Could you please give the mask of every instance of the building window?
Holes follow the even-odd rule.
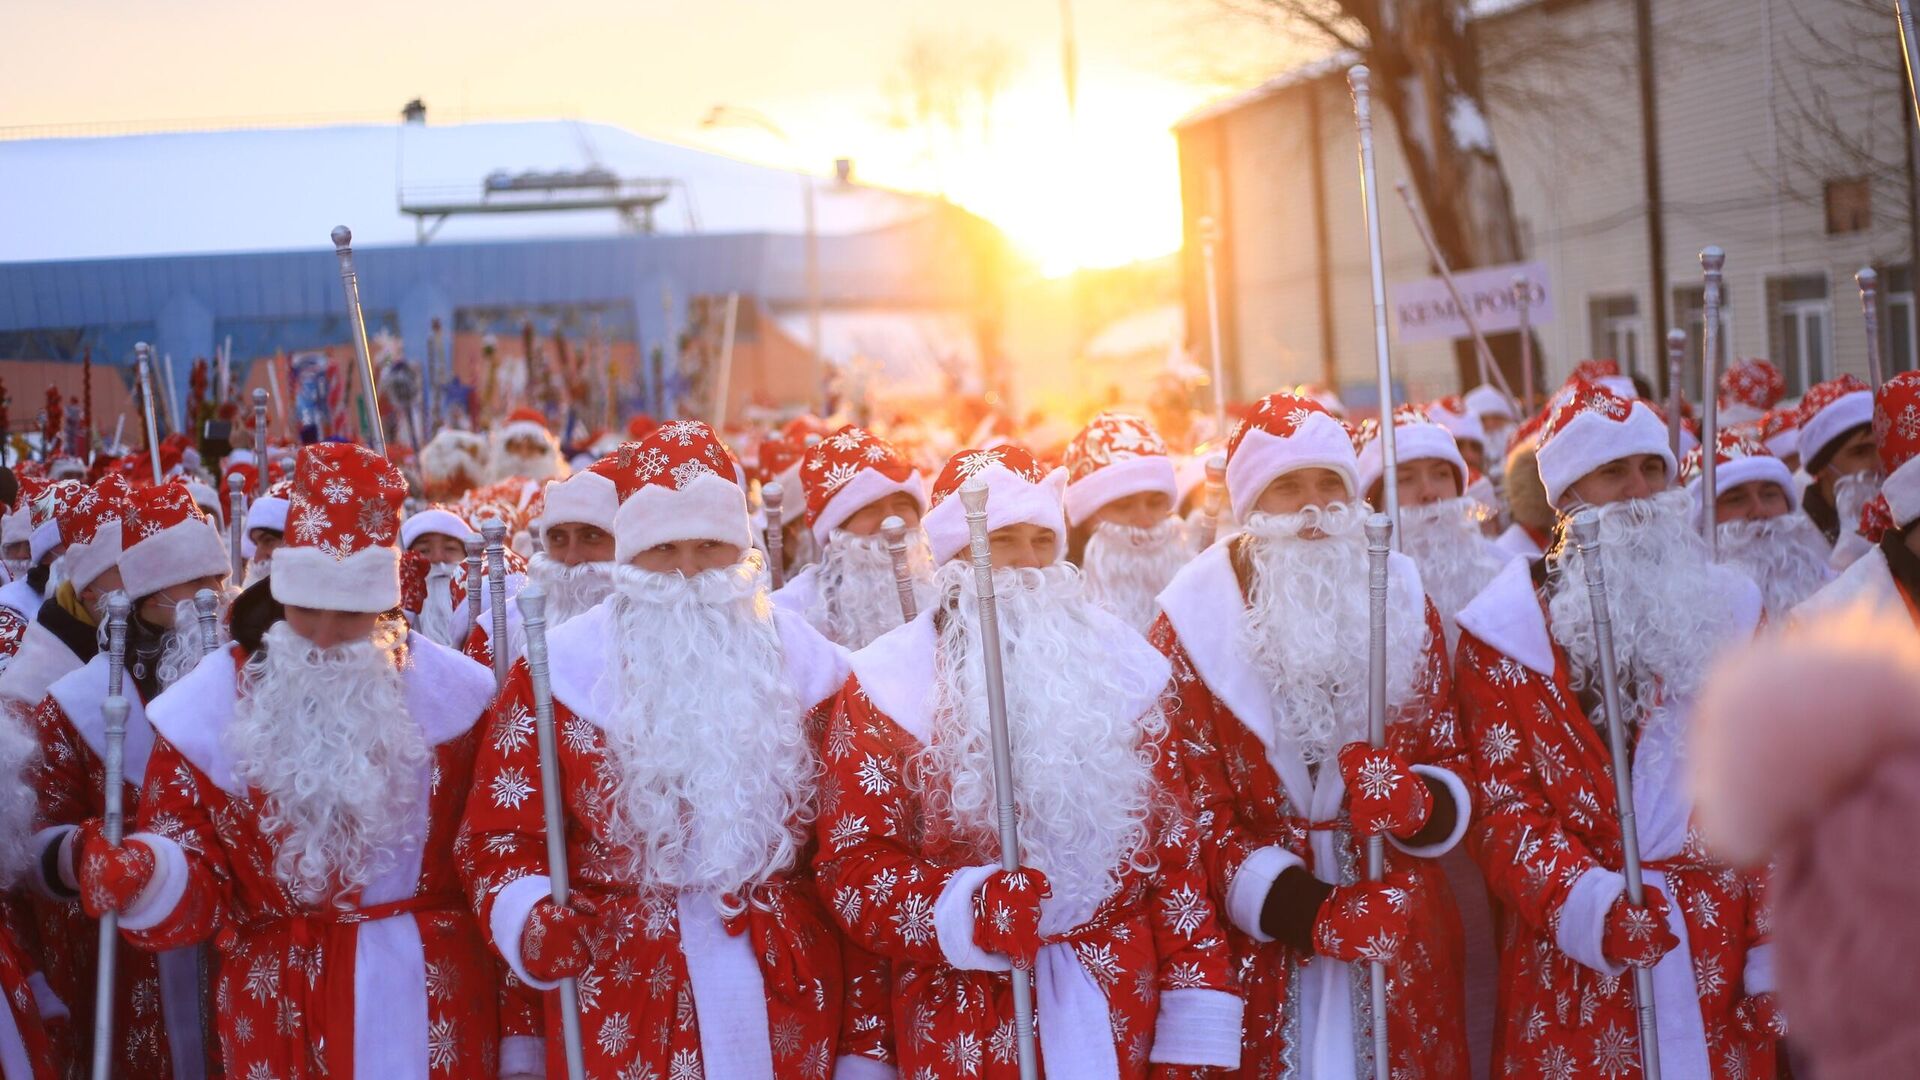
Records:
[[[1832,310],[1827,278],[1823,275],[1802,275],[1793,277],[1770,279],[1767,284],[1773,359],[1786,378],[1788,396],[1798,395],[1830,376]]]
[[[1688,337],[1685,382],[1686,395],[1691,401],[1701,402],[1704,340],[1703,285],[1675,289],[1673,295],[1673,310],[1676,324],[1685,329]],[[1728,357],[1734,355],[1732,339],[1733,322],[1730,299],[1731,290],[1723,281],[1719,314],[1719,326],[1716,344],[1717,370],[1724,370]]]
[[[1920,368],[1920,356],[1916,356],[1916,342],[1920,337],[1917,333],[1915,300],[1911,269],[1904,265],[1882,269],[1881,276],[1883,284],[1882,301],[1882,324],[1884,357],[1889,374]]]
[[[1636,297],[1630,294],[1589,298],[1590,357],[1611,358],[1620,363],[1622,371],[1628,374],[1643,374],[1642,326]]]
[[[1826,231],[1829,236],[1863,232],[1871,227],[1871,189],[1869,181],[1863,177],[1827,181],[1824,186],[1824,200],[1826,219]]]

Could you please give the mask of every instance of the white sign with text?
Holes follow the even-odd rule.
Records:
[[[1532,291],[1528,320],[1535,325],[1551,322],[1556,314],[1548,274],[1543,264],[1523,262],[1454,274],[1455,281],[1482,334],[1517,331],[1520,316],[1512,285],[1515,274],[1525,274]],[[1389,303],[1395,314],[1399,341],[1409,343],[1470,338],[1470,330],[1444,280],[1437,277],[1389,285]]]

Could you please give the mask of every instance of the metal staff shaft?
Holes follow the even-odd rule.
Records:
[[[1920,123],[1920,87],[1916,87],[1916,58],[1920,58],[1920,38],[1916,32],[1911,0],[1895,0],[1896,17],[1901,37],[1902,54],[1910,92],[1910,102],[1915,114],[1916,121]]]
[[[243,543],[248,505],[242,476],[236,473],[228,476],[228,526],[230,557],[233,577],[236,582],[244,582],[246,567]]]
[[[1387,679],[1387,638],[1389,563],[1393,526],[1386,514],[1373,514],[1363,526],[1368,546],[1369,596],[1369,744],[1377,749],[1386,745]],[[1390,1080],[1391,1065],[1388,1041],[1389,1017],[1386,961],[1376,959],[1369,963],[1374,1071],[1375,1080]],[[1385,837],[1376,834],[1365,841],[1367,881],[1380,882],[1385,878]]]
[[[116,591],[108,596],[108,633],[109,667],[108,694],[102,706],[105,744],[103,834],[108,843],[117,847],[124,835],[124,746],[130,705],[123,692],[128,618],[133,604],[125,592]],[[118,912],[106,911],[99,922],[91,1076],[95,1080],[107,1080],[111,1075],[118,937]]]
[[[1592,612],[1602,678],[1602,696],[1613,767],[1623,851],[1623,872],[1627,902],[1639,908],[1645,903],[1630,762],[1615,657],[1606,580],[1601,555],[1599,511],[1586,508],[1572,517],[1571,530],[1581,557]],[[1633,972],[1644,1080],[1660,1080],[1660,1066],[1651,969],[1635,966]]]
[[[1870,387],[1877,398],[1884,378],[1878,316],[1878,299],[1879,281],[1877,272],[1872,267],[1864,267],[1854,276],[1859,290],[1864,324],[1867,338],[1867,355]]]
[[[1534,407],[1533,402],[1535,391],[1534,363],[1531,318],[1532,284],[1525,273],[1515,274],[1512,282],[1515,302],[1518,315],[1522,372],[1522,412],[1530,412]]]
[[[551,902],[563,907],[569,903],[570,887],[561,778],[554,724],[546,630],[546,598],[539,586],[530,584],[515,598],[523,617],[528,672],[534,704],[536,736],[539,759]],[[561,980],[559,987],[565,1056],[569,1080],[584,1080],[585,1074],[582,1033],[577,980],[570,978]]]
[[[484,541],[480,535],[470,533],[464,542],[465,554],[465,577],[466,601],[469,620],[469,630],[479,625],[481,606],[481,586],[483,571]]]
[[[1020,848],[1000,636],[987,517],[988,487],[983,477],[975,476],[962,485],[959,494],[965,510],[978,605],[997,805],[1002,868],[1007,871],[1020,870]],[[1039,1080],[1029,969],[1014,965],[1011,971],[1019,1070],[1022,1080]]]
[[[363,407],[367,409],[366,427],[370,446],[381,456],[386,456],[386,442],[382,426],[377,383],[363,313],[356,270],[350,245],[352,237],[350,229],[343,225],[332,229],[331,239],[336,249],[347,309],[347,316],[359,362]]]
[[[1402,180],[1396,187],[1439,275],[1460,312],[1475,347],[1482,382],[1497,387],[1518,412],[1519,407],[1509,384],[1499,366],[1470,306],[1459,288],[1448,263],[1431,231],[1429,224],[1413,196],[1410,186]]]
[[[1224,364],[1221,349],[1221,324],[1217,272],[1217,244],[1219,232],[1218,224],[1212,216],[1201,217],[1199,224],[1203,247],[1204,278],[1208,320],[1209,346],[1215,417],[1215,438],[1225,439],[1227,434],[1224,375]]]
[[[491,609],[491,656],[496,689],[504,685],[511,660],[507,637],[507,614],[505,606],[505,524],[497,519],[491,519],[482,523],[487,569],[487,579]]]
[[[256,500],[265,496],[269,485],[269,470],[267,456],[268,441],[266,429],[269,395],[265,388],[257,388],[251,393],[254,425],[253,438],[253,447],[258,474],[252,497]]]
[[[1684,371],[1685,355],[1688,342],[1686,331],[1673,327],[1667,334],[1668,396],[1668,434],[1670,449],[1676,461],[1681,459],[1681,433],[1683,429],[1682,412],[1684,404]]]
[[[157,418],[155,410],[151,347],[143,342],[135,345],[136,359],[136,373],[142,400],[142,416],[155,484],[162,482],[164,475],[159,442]]]
[[[785,585],[784,556],[784,528],[782,517],[784,494],[782,485],[777,482],[769,482],[762,487],[762,502],[767,521],[764,536],[768,557],[772,589],[777,590]]]
[[[1717,560],[1718,550],[1715,506],[1717,497],[1716,468],[1718,424],[1717,401],[1720,375],[1719,352],[1719,323],[1725,254],[1718,246],[1708,246],[1702,250],[1699,257],[1703,270],[1703,335],[1702,390],[1704,420],[1702,434],[1702,530],[1711,556]]]
[[[1216,454],[1209,458],[1205,467],[1205,479],[1202,497],[1202,514],[1197,547],[1202,551],[1218,540],[1220,518],[1225,505],[1225,477],[1226,459],[1224,454]]]
[[[218,628],[217,617],[219,598],[213,589],[202,589],[195,592],[194,601],[201,638],[201,654],[203,658],[216,650],[218,644]]]
[[[897,516],[889,516],[881,523],[881,531],[889,552],[898,597],[904,622],[912,622],[917,616],[917,602],[907,548],[907,531],[903,519]]]
[[[1382,452],[1384,510],[1393,523],[1396,537],[1398,533],[1397,457],[1394,428],[1391,359],[1387,322],[1384,259],[1379,220],[1378,180],[1375,162],[1370,81],[1371,72],[1365,65],[1355,65],[1348,73],[1359,137],[1364,213],[1369,244],[1375,347],[1380,403],[1380,441]],[[1364,498],[1364,493],[1355,492],[1354,499]]]

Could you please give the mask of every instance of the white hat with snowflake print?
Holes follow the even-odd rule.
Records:
[[[282,604],[325,610],[380,614],[398,606],[401,598],[399,533],[407,485],[398,467],[365,446],[342,443],[319,443],[302,448],[297,460],[283,545],[272,554],[270,577],[272,596]]]
[[[1324,468],[1342,477],[1351,496],[1360,497],[1359,468],[1349,429],[1316,399],[1282,392],[1269,394],[1256,403],[1246,420],[1236,427],[1228,442],[1226,484],[1234,520],[1244,523],[1267,487],[1281,475],[1309,468]]]
[[[805,498],[805,515],[816,541],[824,546],[835,529],[866,506],[896,493],[912,494],[924,515],[929,501],[921,474],[888,442],[856,426],[846,425],[807,450],[800,468],[800,482]]]
[[[690,540],[714,540],[746,548],[753,546],[747,504],[735,461],[708,425],[692,419],[665,423],[638,442],[624,443],[610,458],[594,467],[612,478],[621,503],[614,517],[615,560],[624,564],[655,545]]]
[[[1061,542],[1057,548],[1064,553],[1067,532],[1063,501],[1068,479],[1066,468],[1049,469],[1024,448],[1009,441],[990,448],[961,450],[951,457],[936,480],[931,497],[932,507],[923,519],[934,563],[943,564],[962,552],[969,545],[969,532],[961,499],[953,497],[962,485],[976,475],[984,477],[988,486],[987,527],[991,531],[1019,524],[1030,524],[1051,530]]]

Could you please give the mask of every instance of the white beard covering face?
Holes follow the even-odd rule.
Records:
[[[831,536],[816,571],[817,588],[815,600],[806,613],[807,620],[827,638],[855,652],[904,622],[890,553],[883,535],[862,536],[837,529]],[[907,532],[907,560],[914,584],[917,610],[923,610],[933,597],[931,555],[925,532],[915,527]]]
[[[412,621],[414,631],[429,640],[441,645],[458,649],[463,643],[454,642],[452,584],[455,575],[465,573],[463,564],[436,562],[429,566],[425,579],[425,596],[421,609]]]
[[[1692,701],[1713,657],[1731,638],[1735,617],[1726,577],[1714,566],[1696,529],[1692,495],[1682,489],[1671,489],[1646,499],[1617,502],[1599,508],[1601,548],[1616,662],[1620,676],[1623,706],[1634,718],[1642,718],[1661,700]],[[1570,541],[1561,548],[1557,575],[1550,581],[1548,607],[1552,637],[1568,652],[1575,691],[1601,688],[1599,649],[1581,552]]]
[[[196,668],[209,646],[201,629],[196,604],[191,598],[174,604],[174,626],[164,635],[162,647],[156,665],[156,675],[162,691]],[[220,606],[215,611],[213,648],[217,648],[222,642],[221,621],[229,598],[222,589]],[[107,624],[103,618],[99,623],[103,627]]]
[[[1418,564],[1422,585],[1442,616],[1450,644],[1458,639],[1454,618],[1503,568],[1507,559],[1485,539],[1480,526],[1477,501],[1469,495],[1421,506],[1403,505],[1400,509],[1402,550]]]
[[[549,631],[594,607],[613,591],[613,563],[591,561],[569,566],[558,562],[544,552],[538,552],[529,560],[528,574],[531,582],[539,586],[546,594],[546,618]]]
[[[1858,533],[1862,512],[1867,503],[1880,494],[1883,479],[1876,473],[1869,470],[1840,477],[1836,482],[1834,499],[1840,535],[1844,536],[1850,533]]]
[[[1815,524],[1798,510],[1769,519],[1731,521],[1718,524],[1720,561],[1750,577],[1762,590],[1765,611],[1769,619],[1777,620],[1835,576],[1828,563],[1830,549]]]
[[[1113,629],[1082,594],[1078,572],[1067,564],[1040,569],[998,569],[994,574],[1023,861],[1048,877],[1064,925],[1043,927],[1050,933],[1080,924],[1111,892],[1123,867],[1154,867],[1149,829],[1159,798],[1153,775],[1154,745],[1168,725],[1157,703],[1144,717],[1133,712],[1161,688],[1141,685],[1141,674],[1115,664],[1104,642]],[[984,851],[998,853],[995,782],[974,570],[964,557],[944,563],[933,580],[945,614],[938,637],[931,737],[909,770],[935,819]]]
[[[431,751],[405,703],[403,676],[405,622],[382,619],[369,639],[321,649],[300,636],[285,621],[272,625],[264,636],[265,650],[249,659],[242,672],[239,698],[226,739],[236,778],[262,794],[260,828],[266,834],[281,834],[273,871],[304,903],[317,904],[362,888],[395,865],[396,851],[420,840]]]
[[[40,754],[38,741],[21,715],[11,708],[0,708],[0,888],[16,883],[33,861],[33,840],[37,803],[36,786],[26,772]]]
[[[818,765],[806,733],[804,711],[789,682],[761,558],[751,551],[737,564],[687,577],[616,565],[608,604],[610,657],[595,696],[614,703],[602,729],[611,773],[607,793],[609,841],[627,852],[631,877],[644,885],[674,891],[709,891],[729,905],[752,902],[752,891],[795,865],[813,817]]]
[[[1244,529],[1253,570],[1245,631],[1239,646],[1271,690],[1276,739],[1294,744],[1309,765],[1332,760],[1344,744],[1366,738],[1369,707],[1370,599],[1366,543],[1362,529],[1368,510],[1364,504],[1333,504],[1289,514],[1252,513]],[[1424,600],[1396,576],[1390,578],[1387,619],[1387,696],[1390,710],[1411,700],[1429,641]],[[1311,528],[1325,535],[1310,539],[1300,535]]]
[[[1151,527],[1143,528],[1102,521],[1096,524],[1087,542],[1082,559],[1086,593],[1089,599],[1145,635],[1159,612],[1156,598],[1191,557],[1185,524],[1172,516]]]

